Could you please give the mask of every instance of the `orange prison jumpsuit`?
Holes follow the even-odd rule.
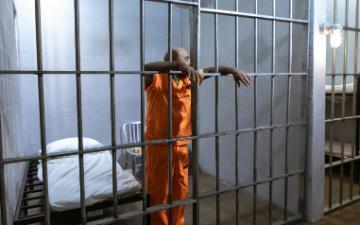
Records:
[[[146,111],[146,123],[145,140],[154,140],[168,138],[168,76],[165,74],[156,74],[151,84],[145,87],[147,96]],[[160,144],[148,145],[146,148],[146,162],[147,188],[150,195],[150,206],[168,203],[168,143],[165,144]],[[173,128],[172,131],[173,137],[187,136],[191,135],[191,81],[185,76],[180,78],[178,84],[172,79],[172,124]],[[187,145],[191,140],[184,140],[182,141],[173,142],[172,149],[172,189],[173,193],[172,200],[178,200],[188,198],[188,149]],[[185,206],[179,206],[172,209],[173,225],[185,225]],[[151,214],[151,225],[168,225],[168,214],[166,210]]]

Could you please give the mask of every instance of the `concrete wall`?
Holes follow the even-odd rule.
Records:
[[[71,0],[58,1],[48,0],[42,2],[44,68],[51,70],[74,70],[75,66],[73,7]],[[46,123],[48,142],[67,137],[76,136],[76,121],[75,78],[71,75],[57,76],[47,75],[45,79]],[[83,70],[108,70],[108,62],[107,3],[99,0],[80,1],[81,64]],[[139,2],[131,0],[115,1],[114,10],[114,32],[115,66],[117,70],[137,70],[139,66]],[[84,135],[98,140],[105,144],[110,144],[109,80],[107,76],[84,75],[82,79],[83,83],[83,101]],[[167,48],[167,5],[147,2],[145,13],[145,62],[161,60]],[[140,120],[140,102],[139,77],[135,75],[116,76],[116,100],[117,132],[124,122]],[[34,6],[25,0],[16,0],[19,16],[20,68],[25,69],[36,69],[35,44]],[[34,154],[39,148],[39,137],[36,76],[28,76],[21,80],[22,89],[20,93],[23,100],[25,122],[27,154]],[[247,72],[254,72],[254,20],[242,18],[239,21],[239,66]],[[235,108],[234,85],[231,77],[222,77],[220,81],[220,101],[219,124],[220,130],[230,130],[235,128]],[[219,16],[219,63],[225,65],[235,65],[234,45],[234,18]],[[214,80],[208,80],[200,88],[200,109],[199,116],[200,132],[210,132],[214,130]],[[271,72],[272,51],[272,24],[268,21],[259,20],[258,43],[258,72]],[[291,85],[291,92],[290,122],[304,122],[306,117],[306,78],[293,78]],[[234,136],[220,137],[220,173],[222,180],[234,184],[235,176],[234,154],[235,156]],[[240,182],[245,183],[252,180],[253,133],[239,135],[239,154]],[[293,24],[293,31],[293,72],[305,72],[306,68],[307,26]],[[289,143],[289,170],[303,169],[305,143],[305,128],[290,128]],[[204,14],[201,19],[201,67],[212,66],[214,62],[213,33],[213,16]],[[289,54],[289,26],[285,23],[276,23],[276,72],[288,72]],[[174,7],[174,26],[173,45],[189,48],[189,9]],[[259,127],[269,125],[270,87],[270,78],[258,78],[257,117]],[[239,128],[248,128],[253,126],[253,88],[240,87],[238,95],[239,117]],[[269,132],[265,131],[258,134],[257,151],[258,179],[267,178],[269,171]],[[285,122],[287,81],[285,77],[275,79],[275,93],[274,124]],[[284,173],[285,129],[274,130],[273,150],[274,154],[274,176]],[[200,141],[200,168],[210,174],[215,175],[215,166],[214,151],[214,139]],[[294,212],[298,211],[299,199],[301,193],[299,177],[293,177],[289,183],[289,208]],[[296,18],[307,19],[307,1],[294,1],[294,14]],[[274,183],[274,202],[281,206],[283,201],[284,179]],[[278,16],[289,17],[289,0],[278,0],[276,10]],[[270,1],[262,0],[259,4],[259,13],[271,15],[272,11]],[[239,3],[241,11],[250,12],[254,10],[253,1],[243,0]],[[219,1],[219,8],[233,10],[234,1]],[[259,186],[259,197],[267,198],[268,184]],[[211,6],[212,1],[204,1],[203,5]]]
[[[21,76],[15,75],[0,75],[0,107],[1,123],[3,146],[2,144],[3,157],[14,157],[22,155],[24,150],[22,139],[26,134],[23,129],[21,115],[23,107],[21,103],[20,94],[20,82]],[[17,69],[18,67],[17,41],[16,36],[15,13],[12,0],[0,0],[0,69]],[[12,223],[12,220],[16,207],[21,185],[23,180],[24,168],[24,163],[5,165],[5,185],[7,209],[7,219],[9,224]]]

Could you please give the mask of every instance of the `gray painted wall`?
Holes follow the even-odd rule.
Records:
[[[74,70],[75,64],[73,13],[72,0],[59,1],[48,0],[42,1],[44,69]],[[46,120],[47,142],[76,135],[75,77],[71,75],[58,76],[46,75],[45,80]],[[107,2],[98,0],[80,1],[81,8],[80,17],[82,70],[108,70]],[[139,66],[139,9],[137,0],[114,1],[114,31],[115,65],[117,70],[137,70]],[[84,135],[98,140],[105,144],[110,144],[109,80],[107,76],[83,75],[83,105]],[[145,28],[146,61],[161,60],[167,47],[167,5],[146,2]],[[21,79],[21,89],[20,93],[22,100],[24,125],[27,135],[22,139],[27,149],[26,154],[34,154],[39,148],[39,125],[36,76],[28,76]],[[139,77],[135,74],[116,77],[117,132],[123,123],[140,119],[140,104]],[[20,65],[21,69],[36,69],[34,11],[34,6],[25,0],[16,0],[19,27]],[[235,128],[235,118],[234,85],[231,77],[220,78],[220,99],[219,126],[220,130],[230,130]],[[240,55],[239,64],[245,71],[253,72],[254,62],[254,20],[241,18],[239,22],[239,49]],[[234,65],[234,18],[219,16],[219,56],[220,64]],[[205,82],[200,88],[200,132],[210,132],[214,130],[214,80]],[[272,26],[271,22],[259,20],[258,45],[258,72],[271,72],[271,60]],[[306,78],[293,78],[291,85],[291,93],[290,122],[304,122],[306,117]],[[220,137],[220,174],[222,179],[229,183],[235,183],[234,156],[235,155],[234,136]],[[245,183],[252,180],[253,134],[248,133],[239,135],[239,154],[240,182]],[[289,170],[303,169],[305,143],[305,128],[291,128],[289,136]],[[293,72],[305,72],[306,68],[307,27],[294,24],[293,29]],[[289,26],[285,23],[276,23],[276,72],[287,72],[289,60]],[[201,66],[213,66],[214,49],[213,44],[213,16],[203,15],[201,19]],[[174,46],[183,46],[189,50],[189,11],[185,8],[174,7]],[[253,88],[240,87],[238,96],[239,115],[239,128],[248,128],[253,126]],[[258,126],[269,125],[270,81],[268,77],[258,79],[257,115]],[[258,133],[257,152],[258,179],[267,178],[269,171],[269,131]],[[274,123],[285,123],[287,78],[276,78],[275,93]],[[274,154],[274,176],[284,173],[285,129],[274,130],[273,150]],[[200,168],[210,174],[215,175],[215,166],[214,151],[214,139],[200,141]],[[289,210],[297,212],[301,194],[300,181],[299,177],[293,177],[289,183]],[[274,202],[281,206],[283,201],[284,179],[274,183]],[[294,1],[294,17],[306,19],[307,1]],[[288,16],[289,0],[278,0],[276,11],[278,16]],[[270,1],[262,0],[259,4],[259,13],[271,14]],[[239,1],[241,11],[254,12],[253,1]],[[268,198],[268,185],[259,185],[259,197]],[[220,1],[219,8],[232,9],[234,1]]]
[[[15,75],[2,75],[0,78],[0,108],[3,148],[3,157],[14,157],[23,155],[24,147],[22,139],[26,134],[23,129],[21,117],[21,113],[23,109],[20,96],[20,82],[21,76]],[[0,69],[18,69],[18,59],[16,38],[15,17],[15,13],[12,0],[0,0]],[[24,168],[24,163],[5,165],[5,176],[6,184],[5,184],[8,224],[12,223],[13,214],[14,214],[21,185],[23,180]]]

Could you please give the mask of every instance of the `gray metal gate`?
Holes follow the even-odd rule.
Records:
[[[109,69],[102,71],[84,71],[81,66],[80,51],[81,47],[79,21],[80,1],[74,0],[74,17],[76,69],[71,71],[44,70],[41,25],[41,9],[40,0],[35,0],[37,63],[37,69],[32,71],[26,70],[0,70],[1,75],[17,74],[36,75],[38,80],[39,109],[41,142],[41,155],[6,158],[1,154],[0,167],[2,223],[7,225],[5,194],[10,191],[5,189],[4,167],[10,164],[35,160],[42,160],[44,180],[44,223],[50,224],[50,212],[48,194],[47,160],[73,155],[79,155],[81,219],[82,224],[111,224],[135,217],[143,217],[146,224],[146,215],[161,210],[168,210],[179,205],[192,206],[192,224],[201,224],[200,209],[202,199],[215,197],[216,207],[214,224],[221,224],[221,196],[227,193],[235,193],[235,213],[233,217],[233,224],[243,224],[240,214],[239,192],[246,189],[251,193],[252,205],[250,224],[258,224],[258,207],[259,197],[267,200],[266,215],[268,219],[267,224],[284,224],[304,219],[305,156],[305,146],[294,156],[292,150],[296,144],[289,139],[296,137],[290,133],[297,129],[306,129],[307,125],[306,121],[292,118],[292,109],[298,102],[294,100],[294,96],[305,102],[307,101],[307,89],[308,73],[307,58],[308,42],[309,6],[307,1],[287,1],[273,0],[271,13],[267,14],[259,10],[265,1],[254,0],[254,12],[244,12],[239,5],[239,1],[234,1],[234,10],[220,9],[217,1],[146,0],[168,5],[168,52],[173,48],[172,39],[173,34],[172,19],[174,5],[180,5],[191,9],[191,57],[195,68],[200,68],[201,34],[201,19],[203,15],[212,15],[214,31],[212,35],[214,40],[214,64],[217,69],[219,65],[219,16],[233,18],[235,34],[233,38],[235,45],[235,66],[239,68],[239,55],[248,53],[239,52],[239,38],[245,32],[239,28],[239,19],[246,18],[253,22],[253,68],[250,74],[253,78],[252,99],[252,126],[245,128],[239,127],[239,90],[234,87],[235,103],[235,130],[219,130],[219,73],[208,74],[215,77],[215,109],[215,132],[200,133],[198,127],[198,86],[192,85],[192,104],[193,132],[192,136],[181,138],[192,140],[192,196],[185,200],[173,201],[170,196],[168,204],[148,207],[145,180],[142,187],[142,209],[121,214],[117,212],[118,206],[117,202],[116,155],[117,150],[130,147],[142,147],[143,165],[145,169],[145,145],[152,143],[168,143],[170,154],[172,145],[179,138],[146,142],[127,144],[116,143],[116,130],[115,85],[114,78],[123,74],[141,75],[141,111],[142,137],[144,137],[145,111],[144,76],[156,71],[144,71],[145,58],[144,31],[144,20],[145,0],[140,0],[140,69],[135,71],[117,71],[114,66],[113,37],[113,0],[108,0],[109,62]],[[44,75],[49,75],[76,74],[77,121],[79,144],[79,151],[66,153],[46,154],[46,134],[44,96]],[[84,151],[83,140],[81,74],[98,74],[109,75],[110,88],[111,126],[111,146]],[[87,223],[87,214],[85,204],[84,163],[84,154],[112,150],[113,164],[113,216]],[[199,140],[207,138],[215,138],[215,169],[216,187],[214,191],[201,193],[199,187]],[[234,147],[235,181],[231,188],[220,188],[220,155],[222,150],[219,143],[220,137],[235,135]],[[239,179],[240,168],[239,159],[242,149],[238,137],[243,134],[253,134],[253,140],[247,141],[253,145],[252,157],[246,160],[252,161],[252,169],[244,168],[252,171],[251,181],[243,181]],[[269,22],[271,27],[271,49],[266,53],[271,54],[270,70],[259,69],[260,57],[259,52],[264,53],[262,41],[257,37],[262,22]],[[288,47],[286,71],[278,71],[277,66],[278,50],[283,43]],[[268,157],[266,165],[267,174],[259,172],[259,149],[264,143],[268,143]],[[269,117],[268,123],[261,123],[260,107],[263,103],[259,93],[268,95],[269,104],[265,107]],[[289,182],[293,177],[296,181],[298,194],[290,194]],[[279,103],[279,99],[284,101],[283,113],[280,119],[275,116]],[[274,220],[274,202],[282,208],[282,215]],[[277,36],[278,26],[289,30],[281,40]],[[288,4],[288,12],[277,12],[277,7],[282,4]],[[300,205],[295,211],[288,209],[288,205],[292,200]],[[294,29],[303,40],[303,44],[293,41]],[[277,156],[283,161],[279,164],[274,162],[274,151],[281,151]],[[305,10],[303,19],[293,13],[300,8]],[[293,157],[302,159],[298,167],[292,167]],[[303,55],[306,61],[294,70],[294,65],[300,61]],[[260,194],[259,186],[265,187],[267,194]],[[284,93],[276,99],[277,90],[282,88]],[[273,199],[274,193],[283,196],[280,200]],[[267,93],[262,87],[263,83],[267,83],[269,88]],[[280,180],[280,191],[273,187]],[[171,197],[171,176],[169,172],[169,188]],[[302,105],[295,109],[306,112]],[[171,132],[172,122],[170,117],[168,123]],[[302,92],[298,95],[294,92],[300,88]],[[285,133],[283,139],[279,138],[281,132]],[[168,155],[171,169],[171,154]],[[357,158],[350,159],[352,165]],[[169,107],[169,116],[173,110]],[[275,167],[279,168],[275,174]],[[172,94],[169,88],[169,97]],[[306,136],[303,132],[301,138]],[[276,146],[272,143],[279,142]],[[177,72],[173,71],[169,76]],[[333,163],[327,167],[333,167]]]
[[[346,1],[333,0],[328,3],[328,19],[336,23],[344,24],[344,40],[343,45],[339,48],[330,49],[328,44],[327,70],[326,131],[326,138],[327,142],[325,150],[327,161],[325,167],[326,171],[325,188],[325,212],[329,212],[353,202],[359,199],[359,131],[359,96],[358,87],[359,83],[358,72],[358,53],[359,49],[358,45],[359,29],[359,0],[344,0]]]

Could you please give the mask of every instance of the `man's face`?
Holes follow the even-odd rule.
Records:
[[[185,49],[181,48],[178,48],[177,51],[177,60],[182,62],[189,66],[191,62],[190,61],[190,57],[188,53]]]

